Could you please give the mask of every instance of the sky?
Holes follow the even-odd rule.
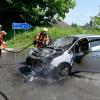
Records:
[[[99,13],[100,6],[99,8],[100,4],[100,0],[76,0],[76,4],[75,8],[70,10],[68,14],[66,14],[66,16],[64,20],[65,22],[69,24],[73,23],[77,23],[79,25],[83,25],[88,22],[89,22],[90,18],[90,16],[94,16],[97,15],[98,11]]]

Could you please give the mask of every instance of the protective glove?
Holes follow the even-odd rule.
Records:
[[[43,47],[46,47],[48,45],[44,44]]]
[[[44,42],[43,47],[47,47],[47,44],[45,43]]]
[[[36,40],[35,41],[34,39],[33,44],[36,45]]]

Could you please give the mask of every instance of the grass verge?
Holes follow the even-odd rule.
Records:
[[[15,40],[13,35],[14,33],[12,30],[11,30],[7,32],[8,34],[6,38],[6,43],[8,48],[23,48],[28,45],[32,43],[34,41],[36,34],[37,33],[41,31],[42,29],[42,27],[36,27],[33,29],[25,31],[21,30],[17,30],[14,32],[16,33]],[[58,38],[60,37],[73,35],[80,34],[100,34],[100,29],[94,29],[92,28],[86,29],[79,27],[73,28],[75,27],[59,27],[55,26],[57,27],[48,27],[49,33],[50,38],[55,39],[53,38]],[[35,46],[30,46],[33,47]]]

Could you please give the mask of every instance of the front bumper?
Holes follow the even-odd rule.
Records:
[[[33,72],[35,71],[30,68],[31,67],[23,66],[25,67],[20,67],[19,70],[20,74],[25,78],[30,78],[30,77],[35,75],[37,73]]]

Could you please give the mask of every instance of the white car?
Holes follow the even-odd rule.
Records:
[[[50,76],[48,75],[55,77],[53,78],[59,79],[66,76],[75,71],[85,71],[100,72],[100,35],[88,35],[84,34],[86,35],[80,35],[68,36],[56,39],[56,40],[49,44],[50,45],[44,48],[34,48],[30,51],[29,55],[26,59],[27,66],[23,67],[22,67],[19,69],[22,74],[26,76],[31,75],[35,75],[32,73],[34,73],[40,76]]]

